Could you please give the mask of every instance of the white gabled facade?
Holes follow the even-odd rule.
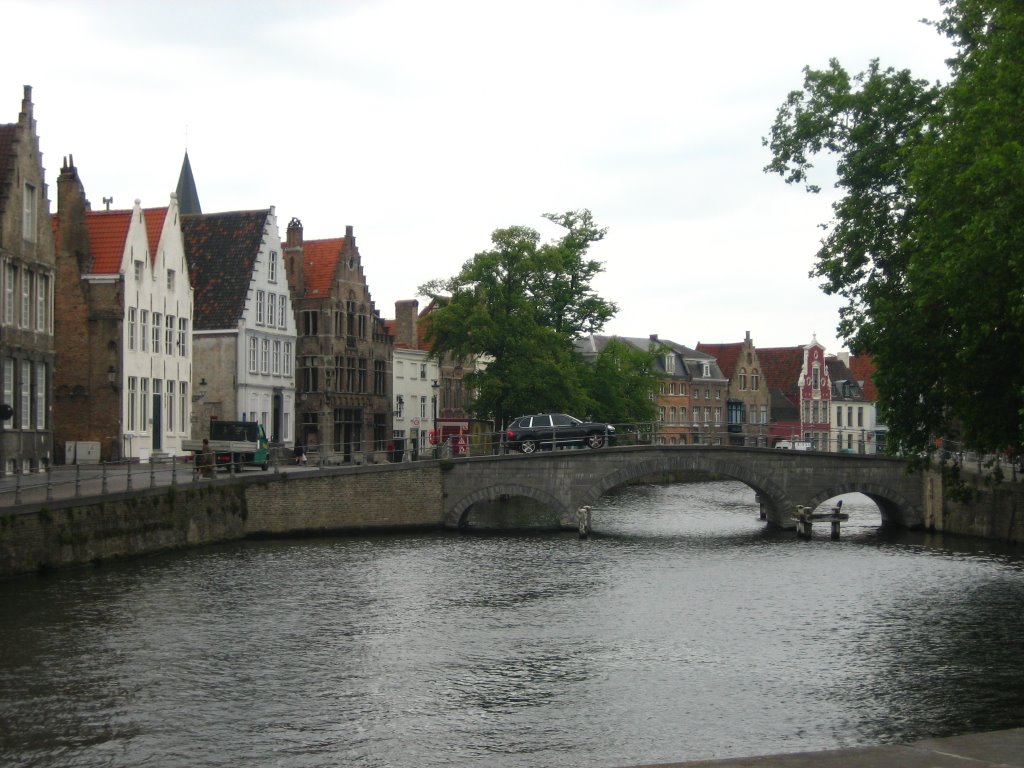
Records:
[[[295,365],[296,329],[275,210],[272,205],[267,214],[264,237],[257,254],[239,326],[236,369],[238,420],[260,421],[270,439],[289,447],[294,446],[295,430]]]
[[[440,373],[437,361],[430,358],[427,350],[415,349],[396,345],[393,352],[393,433],[396,441],[400,440],[406,457],[410,459],[426,455],[430,449],[429,436],[436,428],[437,399],[439,392]]]
[[[125,288],[120,380],[118,384],[122,393],[123,456],[146,461],[155,455],[182,455],[181,442],[191,434],[191,409],[193,292],[185,255],[177,197],[172,193],[167,209],[142,209],[137,200],[132,211],[121,268]]]

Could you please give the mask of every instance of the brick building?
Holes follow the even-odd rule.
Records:
[[[728,444],[742,446],[767,446],[770,417],[770,400],[769,389],[764,383],[757,351],[748,332],[742,343],[697,343],[697,350],[711,355],[716,359],[723,374],[728,380],[726,409],[727,419]]]
[[[65,461],[136,459],[144,462],[155,456],[181,454],[181,440],[191,435],[192,326],[193,294],[185,258],[177,196],[172,193],[167,207],[143,209],[137,199],[132,209],[92,211],[73,159],[65,159],[58,181],[58,211],[54,218],[58,256],[56,338],[57,362],[54,379],[55,446]]]
[[[55,253],[47,189],[31,99],[31,86],[25,86],[17,123],[0,124],[0,370],[0,408],[0,476],[16,472],[41,471],[53,462],[52,380],[54,361],[53,293],[55,281]]]
[[[347,227],[345,237],[304,241],[302,223],[294,217],[287,227],[284,258],[297,323],[296,384],[299,437],[308,449],[347,463],[375,454],[382,456],[393,435],[392,361],[393,340],[372,301],[351,225]]]
[[[795,347],[763,348],[757,350],[771,397],[771,419],[770,440],[772,445],[781,440],[802,440],[810,443],[815,450],[828,450],[830,445],[832,383],[823,346],[814,337],[809,344]]]

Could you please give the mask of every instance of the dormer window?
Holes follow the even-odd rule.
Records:
[[[706,378],[710,377],[711,373],[710,364],[705,361],[702,365],[702,376]]]
[[[674,374],[675,370],[675,356],[672,354],[666,354],[664,360],[665,369],[667,374]]]

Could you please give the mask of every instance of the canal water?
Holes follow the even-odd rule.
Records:
[[[0,764],[7,766],[417,766],[611,766],[868,745],[1024,725],[1024,559],[994,545],[880,530],[878,509],[862,495],[842,497],[851,519],[835,543],[823,524],[810,542],[764,528],[749,488],[733,481],[630,488],[602,499],[594,511],[594,536],[582,541],[574,534],[490,535],[435,534],[242,543],[0,582]]]

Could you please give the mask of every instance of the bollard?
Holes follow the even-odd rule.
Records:
[[[52,469],[51,466],[47,465],[46,470],[47,475],[46,490],[46,500],[50,502],[53,498]]]
[[[76,498],[80,497],[81,493],[80,465],[76,460],[75,469],[75,489],[74,494]]]
[[[151,454],[149,463],[150,465],[150,488],[156,487],[155,470],[155,459]]]
[[[106,495],[107,491],[107,480],[106,463],[101,462],[101,493]],[[129,482],[129,489],[130,487],[130,480]]]
[[[21,472],[20,467],[16,466],[15,473],[15,504],[21,504]]]
[[[176,475],[177,460],[177,456],[175,453],[172,457],[171,487],[176,486],[177,482]]]
[[[126,490],[132,490],[133,485],[132,482],[131,463],[130,461],[126,463]]]
[[[837,519],[833,519],[831,523],[831,540],[840,540],[840,521]]]

